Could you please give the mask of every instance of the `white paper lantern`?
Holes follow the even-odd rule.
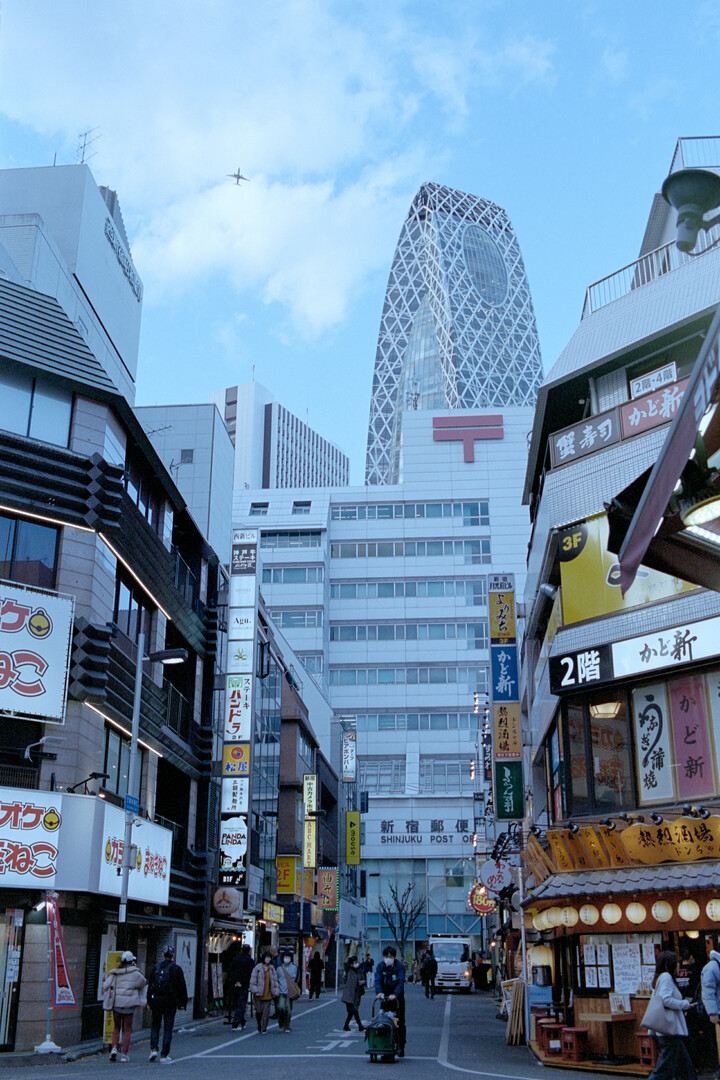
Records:
[[[687,922],[693,922],[697,920],[700,914],[700,910],[699,905],[693,900],[687,899],[680,902],[678,906],[678,913],[683,920]]]
[[[663,923],[667,922],[672,918],[673,912],[672,906],[665,900],[655,902],[652,906],[651,912],[654,919],[659,922]]]
[[[720,922],[720,899],[716,898],[712,898],[706,905],[706,914],[711,921]]]
[[[647,914],[646,908],[640,902],[631,902],[626,908],[625,913],[627,918],[634,924],[639,924],[646,920]]]
[[[597,907],[591,904],[585,904],[580,908],[579,915],[581,921],[587,925],[593,925],[597,923],[599,919],[599,913]]]
[[[603,906],[601,913],[604,921],[609,924],[614,924],[620,921],[622,914],[621,908],[616,903],[608,903]]]
[[[572,927],[576,926],[579,920],[579,916],[577,910],[571,906],[566,906],[561,909],[561,924],[567,927]]]
[[[545,913],[547,921],[550,927],[556,927],[562,924],[562,909],[558,906],[553,906],[546,911]]]
[[[549,928],[545,916],[545,912],[542,912],[537,915],[533,917],[533,925],[535,929],[539,931],[543,931]]]

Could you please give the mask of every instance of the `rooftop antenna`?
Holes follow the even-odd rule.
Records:
[[[155,434],[171,429],[173,425],[166,424],[159,427],[152,429],[145,429],[145,434],[149,437]]]
[[[88,153],[90,148],[101,136],[98,126],[78,134],[78,144],[76,152],[76,163],[81,164],[86,164],[90,159],[96,155],[96,151]],[[98,134],[93,133],[98,132]]]

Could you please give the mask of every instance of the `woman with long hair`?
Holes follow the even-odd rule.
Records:
[[[657,1065],[648,1080],[697,1080],[696,1072],[687,1048],[688,1031],[684,1013],[692,1007],[692,1002],[683,998],[675,980],[679,961],[678,955],[671,951],[661,951],[657,957],[655,975],[653,983],[654,993],[662,1003],[671,1032],[670,1034],[654,1032],[661,1050]]]

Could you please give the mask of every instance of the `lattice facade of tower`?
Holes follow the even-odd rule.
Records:
[[[420,187],[402,229],[391,268],[382,315],[374,371],[367,446],[366,484],[397,483],[401,477],[403,411],[419,409],[476,409],[533,405],[543,376],[535,316],[521,253],[513,228],[504,210],[491,201],[430,182]]]

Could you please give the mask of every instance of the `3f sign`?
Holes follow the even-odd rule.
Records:
[[[582,530],[578,530],[563,537],[562,542],[562,548],[564,552],[569,552],[575,549],[582,544],[583,538],[583,534]]]

